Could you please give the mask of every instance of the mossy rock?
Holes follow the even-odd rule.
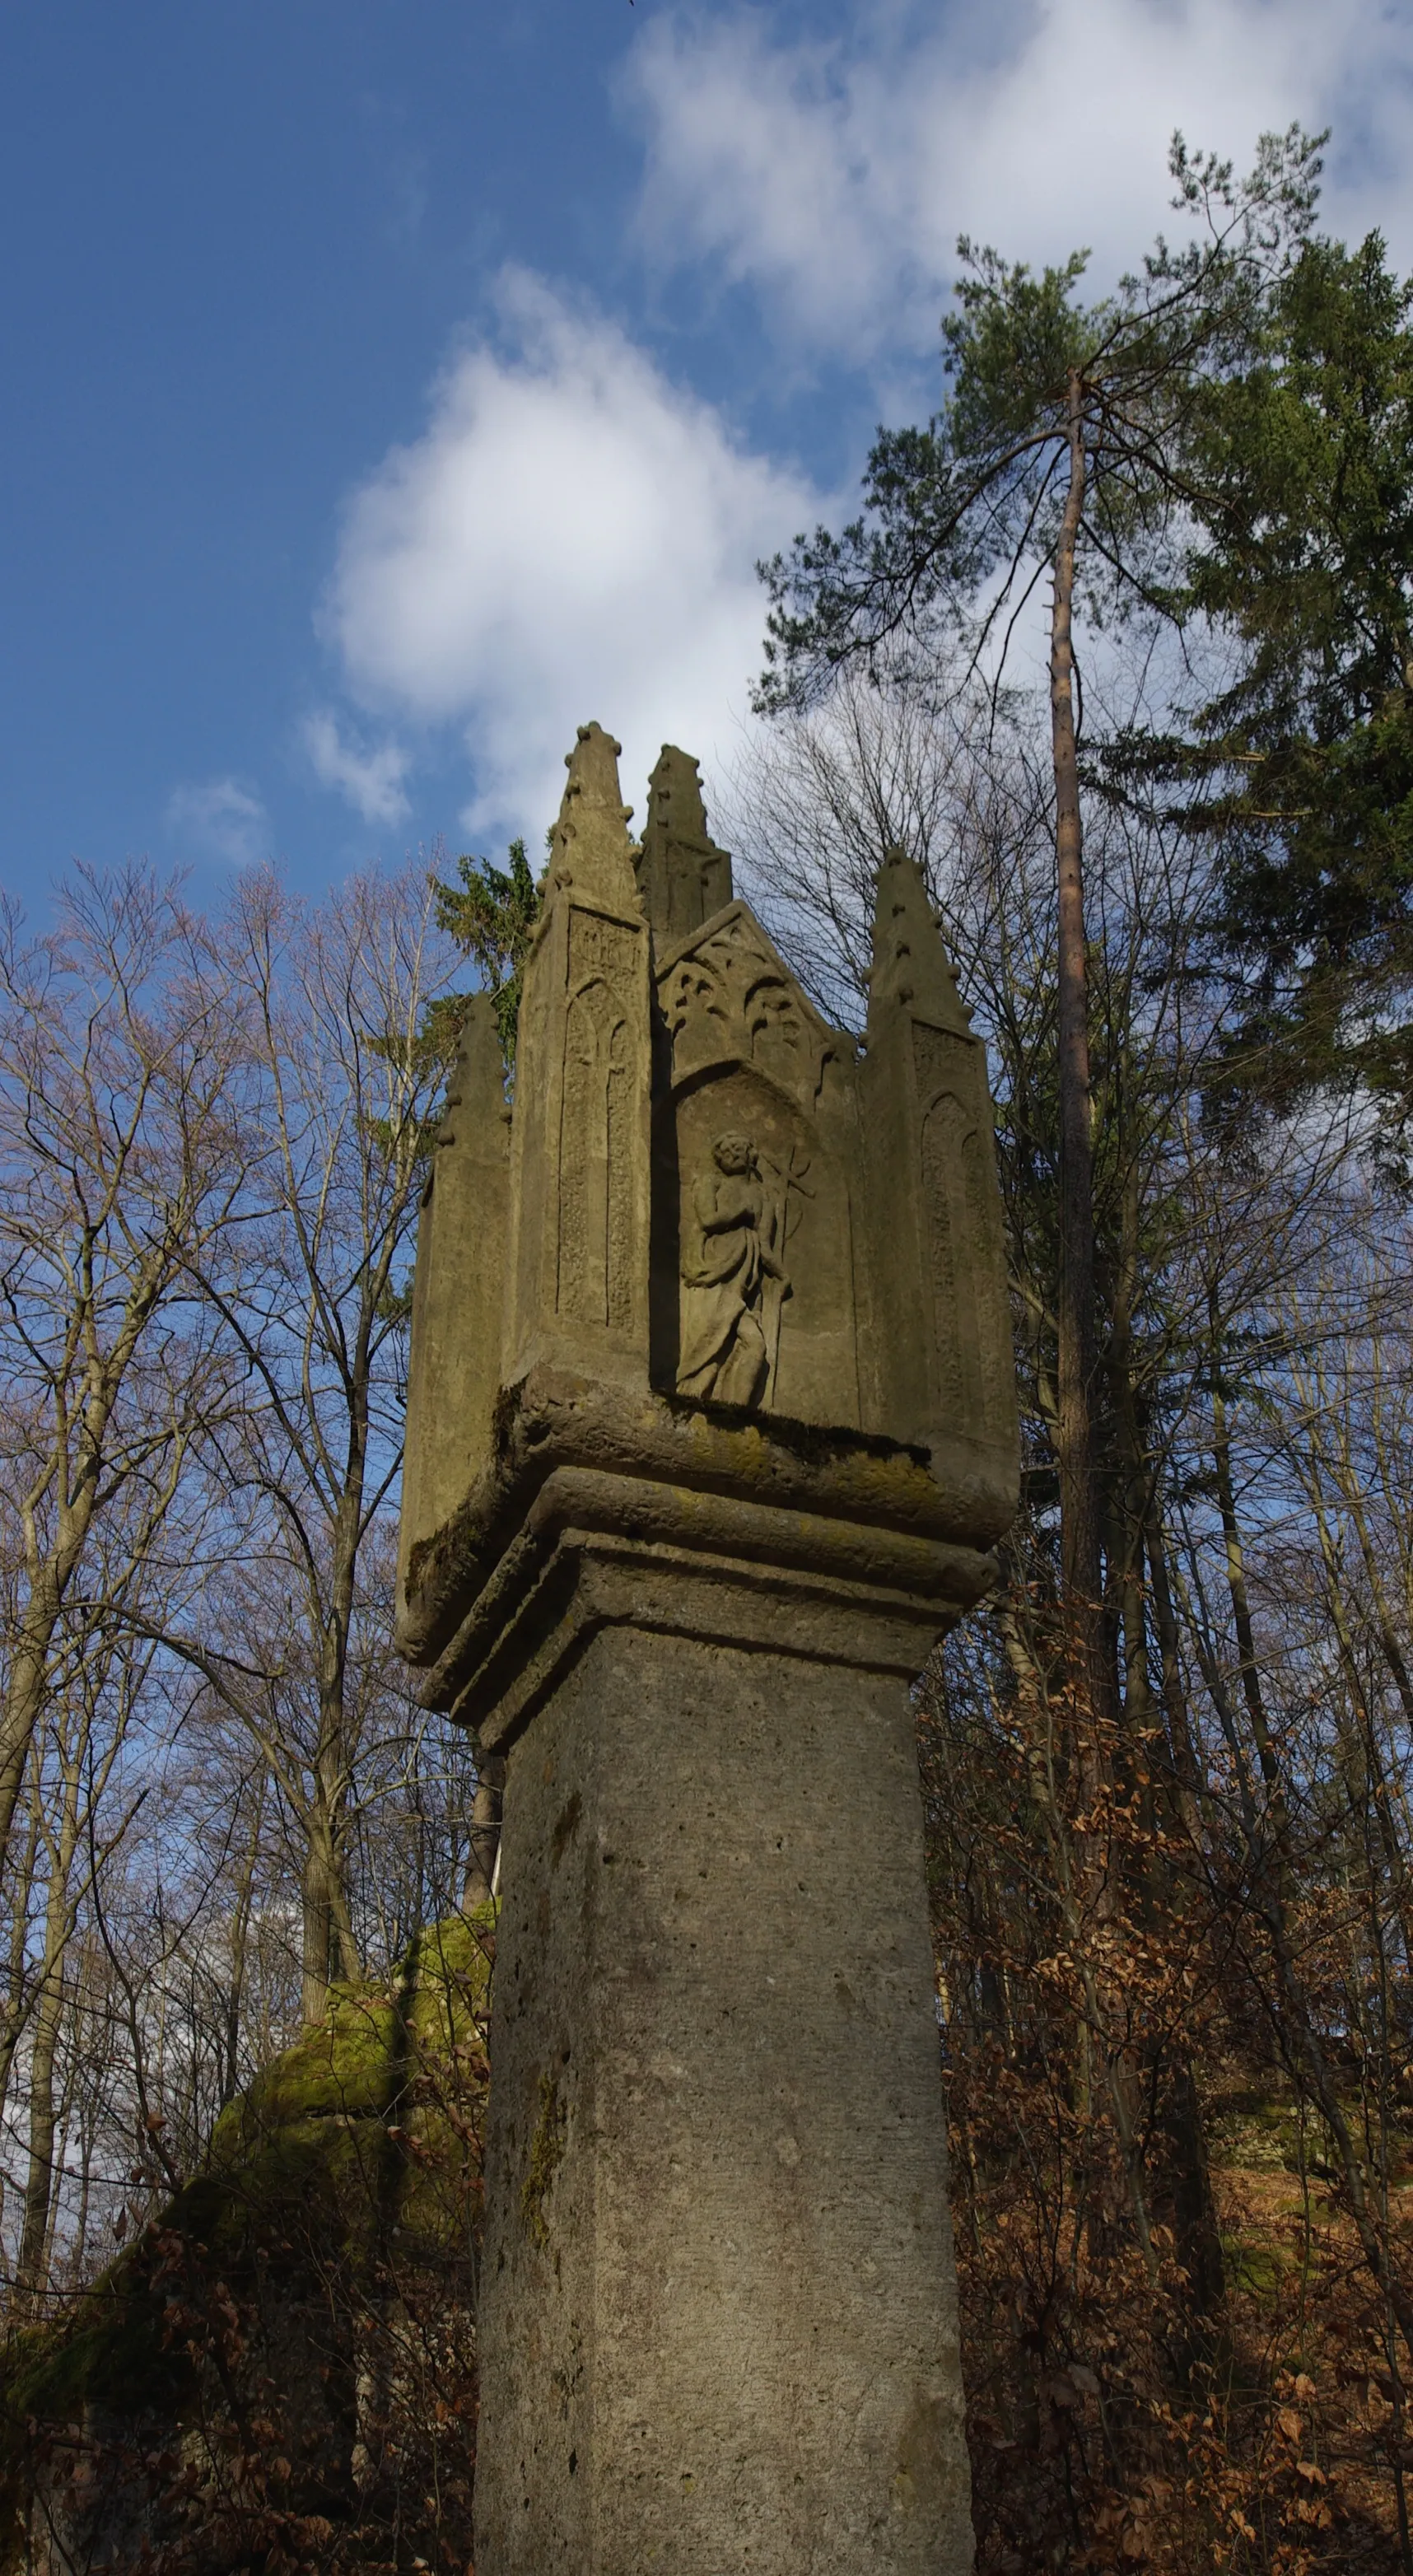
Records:
[[[1284,2247],[1224,2233],[1221,2240],[1227,2278],[1234,2290],[1244,2293],[1261,2304],[1271,2304],[1278,2299],[1285,2279],[1293,2268],[1293,2259]]]
[[[209,2160],[212,2170],[230,2170],[273,2134],[314,2120],[388,2119],[430,2056],[452,2050],[475,2033],[477,2016],[484,2010],[490,1968],[492,1916],[485,1907],[470,1918],[456,1917],[428,1928],[413,1944],[388,1987],[334,1987],[325,2018],[262,2071],[248,2090],[221,2115],[212,2138]]]
[[[166,2307],[138,2245],[102,2276],[61,2330],[23,2329],[9,2340],[3,2366],[5,2452],[10,2453],[16,2432],[25,2432],[31,2419],[56,2425],[77,2422],[95,2406],[105,2412],[140,2411],[177,2403],[187,2378],[180,2360],[165,2344]]]
[[[211,2163],[218,2168],[239,2160],[253,2143],[283,2128],[315,2118],[381,2117],[388,2105],[390,2087],[396,2089],[401,2033],[396,2006],[382,1994],[343,1989],[333,1994],[326,2019],[265,2068],[242,2097],[229,2105],[217,2123],[210,2148]]]
[[[267,2351],[297,2352],[305,2312],[334,2334],[365,2293],[373,2298],[388,2249],[445,2277],[448,2297],[457,2297],[479,2214],[479,2178],[466,2100],[484,2081],[481,2035],[491,1960],[493,1914],[487,1909],[428,1928],[385,1984],[336,1990],[324,2021],[275,2060],[219,2120],[205,2165],[95,2283],[63,2326],[12,2335],[0,2365],[0,2509],[14,2531],[27,2503],[30,2435],[81,2424],[165,2421],[179,2430],[196,2396],[197,2371],[172,2322],[231,2292],[261,2318]]]
[[[1298,2169],[1300,2152],[1300,2120],[1297,2106],[1288,2098],[1246,2093],[1229,2097],[1216,2109],[1211,2125],[1211,2160],[1220,2169],[1260,2172]],[[1307,2157],[1312,2152],[1307,2133]]]

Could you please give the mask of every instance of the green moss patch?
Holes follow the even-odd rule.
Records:
[[[11,2520],[21,2505],[31,2428],[61,2428],[97,2414],[122,2421],[168,2415],[178,2429],[193,2395],[205,2302],[243,2301],[267,2320],[314,2302],[326,2321],[357,2306],[362,2281],[380,2284],[390,2245],[425,2263],[465,2257],[479,2216],[479,2108],[484,2089],[483,2030],[494,1920],[490,1908],[429,1927],[385,1984],[336,1990],[325,2018],[268,2067],[218,2121],[205,2166],[107,2270],[61,2327],[19,2331],[0,2358],[0,2497]]]

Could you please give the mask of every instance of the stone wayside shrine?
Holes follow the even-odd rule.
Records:
[[[424,1692],[505,1761],[482,2298],[476,2571],[491,2576],[957,2576],[972,2564],[940,2064],[909,1687],[937,1641],[985,1589],[1016,1500],[1017,1434],[987,1073],[914,863],[896,854],[882,867],[866,1040],[827,1026],[732,885],[730,858],[709,839],[694,759],[666,748],[653,775],[642,847],[630,843],[613,741],[595,724],[579,731],[524,986],[511,1113],[489,1000],[473,1002],[423,1212],[417,1263],[399,1602],[401,1651],[428,1672]]]

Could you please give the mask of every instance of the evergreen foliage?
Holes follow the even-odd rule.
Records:
[[[1286,1098],[1323,1080],[1359,1080],[1378,1100],[1395,1134],[1413,1109],[1413,637],[1413,286],[1392,273],[1381,236],[1372,232],[1358,248],[1311,238],[1267,300],[1251,364],[1210,388],[1191,441],[1200,518],[1183,604],[1235,643],[1235,673],[1198,711],[1191,768],[1212,782],[1198,816],[1224,850],[1220,940],[1250,982],[1233,1051],[1257,1056],[1268,1093]]]
[[[495,1004],[502,1049],[508,1071],[513,1069],[523,967],[542,906],[542,891],[531,871],[522,837],[509,843],[507,870],[498,869],[489,860],[462,854],[456,862],[459,883],[434,882],[438,924],[474,962]]]
[[[1216,156],[1191,156],[1178,136],[1169,157],[1179,204],[1200,226],[1200,236],[1176,251],[1162,239],[1113,295],[1087,305],[1078,295],[1090,255],[1081,249],[1039,275],[961,237],[958,309],[941,323],[946,400],[926,425],[879,431],[864,477],[862,514],[837,535],[822,527],[759,569],[772,598],[758,708],[775,713],[818,697],[845,661],[931,652],[953,627],[1002,668],[1017,620],[1055,556],[1076,428],[1086,456],[1082,535],[1093,614],[1145,605],[1180,612],[1172,587],[1194,488],[1192,463],[1200,405],[1208,385],[1242,369],[1255,346],[1267,294],[1297,255],[1313,220],[1320,142],[1298,129],[1263,140],[1254,170],[1242,185]]]

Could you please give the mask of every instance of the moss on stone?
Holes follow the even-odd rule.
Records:
[[[334,1991],[325,2020],[264,2069],[247,2091],[221,2115],[211,2142],[211,2160],[218,2168],[245,2156],[251,2145],[276,2129],[317,2117],[381,2116],[385,2110],[399,2031],[396,2005],[384,1995],[352,1989]]]
[[[549,2233],[544,2204],[565,2151],[567,2116],[554,2076],[542,2073],[539,2084],[539,2115],[531,2142],[528,2163],[521,2190],[521,2212],[527,2235],[542,2250],[548,2245]]]
[[[1294,2268],[1293,2258],[1286,2247],[1267,2241],[1257,2241],[1247,2236],[1224,2232],[1221,2241],[1227,2276],[1232,2285],[1261,2305],[1272,2305],[1278,2300],[1284,2280]]]
[[[12,2520],[21,2504],[29,2424],[58,2428],[97,2413],[120,2419],[180,2414],[192,2388],[192,2368],[171,2336],[172,2299],[186,2276],[206,2281],[312,2284],[332,2261],[356,2274],[394,2236],[425,2258],[464,2252],[480,2201],[471,2109],[483,2076],[480,2020],[487,1999],[494,1917],[490,1907],[428,1927],[384,1984],[336,1989],[324,2021],[276,2059],[219,2119],[205,2165],[95,2283],[63,2326],[15,2332],[0,2359],[0,2505]]]
[[[179,2402],[187,2374],[164,2340],[165,2310],[139,2243],[88,2292],[62,2330],[23,2329],[9,2340],[4,2360],[5,2469],[12,2471],[15,2434],[23,2436],[31,2419],[50,2424],[78,2422],[90,2408],[135,2413]]]

